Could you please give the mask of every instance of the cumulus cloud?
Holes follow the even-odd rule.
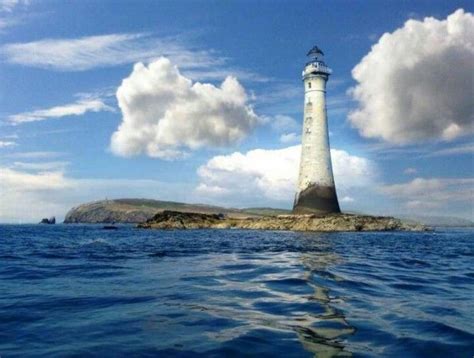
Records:
[[[295,193],[300,159],[301,145],[272,150],[257,149],[244,153],[236,152],[229,155],[215,156],[197,170],[200,178],[200,182],[195,191],[202,196],[237,198],[254,202],[261,198],[284,202],[291,203]],[[368,186],[375,180],[376,172],[373,163],[368,159],[352,155],[343,150],[332,149],[331,153],[337,190],[343,199],[352,188]]]
[[[359,83],[351,90],[352,97],[359,103],[358,108],[349,114],[350,123],[365,137],[380,138],[391,143],[400,144],[429,139],[451,140],[462,135],[474,132],[474,103],[473,99],[474,67],[474,16],[459,9],[444,20],[439,20],[430,17],[423,20],[408,20],[403,26],[392,33],[385,33],[370,51],[352,71],[353,78]]]
[[[117,100],[123,116],[121,124],[111,138],[111,149],[116,155],[129,156],[144,153],[152,157],[172,159],[182,156],[188,148],[192,150],[206,146],[216,147],[234,144],[250,133],[259,120],[248,103],[246,91],[234,77],[227,77],[219,87],[205,83],[193,82],[181,74],[177,67],[164,57],[147,65],[137,63],[129,77],[125,78],[117,91]]]
[[[114,109],[106,104],[100,99],[94,98],[96,99],[82,99],[77,101],[77,102],[45,109],[40,109],[8,116],[8,121],[14,124],[18,124],[36,121],[41,121],[52,118],[59,118],[67,116],[79,116],[84,114],[87,112],[114,111]]]
[[[276,150],[255,149],[245,153],[236,152],[229,155],[215,156],[197,170],[201,181],[196,191],[201,194],[246,196],[255,197],[263,196],[278,200],[290,200],[294,194],[297,175],[297,170],[300,152],[300,145]]]

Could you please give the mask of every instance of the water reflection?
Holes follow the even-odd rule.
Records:
[[[217,330],[205,331],[206,338],[222,344],[236,343],[244,337],[255,336],[259,330],[294,332],[303,348],[319,357],[351,356],[344,348],[341,338],[354,333],[355,329],[349,325],[342,313],[331,306],[333,302],[341,299],[330,296],[327,283],[342,280],[330,272],[330,268],[339,264],[342,260],[334,251],[328,238],[314,234],[310,237],[304,235],[293,238],[294,240],[315,241],[311,244],[312,250],[305,252],[268,252],[249,254],[222,255],[209,257],[202,264],[196,263],[192,265],[192,269],[180,278],[185,281],[189,290],[189,283],[193,281],[193,295],[205,297],[202,303],[169,303],[179,305],[184,309],[207,314],[219,319],[223,319],[235,322]],[[210,266],[216,269],[211,275],[208,270]],[[208,280],[212,275],[212,283]]]
[[[310,316],[304,327],[298,327],[296,331],[305,349],[314,353],[319,357],[351,356],[351,353],[345,351],[341,339],[342,337],[355,333],[355,328],[348,323],[342,313],[338,311],[331,306],[331,302],[338,299],[330,297],[328,289],[318,282],[325,280],[341,281],[342,279],[328,271],[329,268],[336,265],[342,261],[341,257],[336,254],[332,249],[330,241],[320,237],[314,237],[314,240],[319,240],[321,251],[315,252],[305,253],[301,255],[301,261],[306,270],[304,276],[310,286],[314,289],[314,293],[307,299],[316,302],[324,308],[324,312],[320,314]]]

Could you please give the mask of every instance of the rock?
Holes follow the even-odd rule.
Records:
[[[425,226],[406,223],[391,217],[378,217],[362,215],[342,214],[334,214],[322,216],[312,215],[287,215],[260,217],[225,217],[214,214],[192,213],[167,210],[157,214],[153,217],[145,222],[137,225],[140,228],[155,229],[200,229],[204,228],[219,229],[227,229],[232,228],[245,229],[299,231],[313,231],[324,232],[347,231],[422,231],[428,230]]]
[[[118,230],[118,227],[114,225],[106,225],[102,227],[104,228],[102,229],[107,230]]]
[[[43,218],[40,222],[40,224],[55,224],[56,222],[56,220],[54,216],[48,219],[49,218]]]
[[[165,210],[165,211],[158,213],[152,218],[141,224],[138,224],[138,227],[147,228],[176,229],[188,229],[209,228],[223,220],[225,220],[223,216],[218,214],[213,214],[193,213]]]

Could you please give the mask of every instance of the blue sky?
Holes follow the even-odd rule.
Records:
[[[0,221],[37,221],[38,216],[63,216],[67,208],[85,201],[116,197],[139,197],[226,205],[291,207],[302,115],[301,73],[307,50],[316,44],[324,50],[327,64],[334,70],[328,84],[328,114],[338,195],[344,210],[389,214],[453,215],[473,219],[473,73],[472,40],[465,35],[473,30],[472,2],[464,1],[165,1],[87,1],[81,2],[0,0],[0,191],[3,198],[0,207]],[[194,82],[205,84],[201,89],[192,88]],[[133,65],[143,62],[141,70]]]

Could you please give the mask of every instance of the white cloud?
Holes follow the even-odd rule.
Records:
[[[343,194],[346,192],[350,192],[352,188],[372,187],[378,176],[378,172],[375,164],[370,160],[366,158],[350,154],[347,151],[335,149],[331,149],[331,153],[337,192]]]
[[[471,204],[471,211],[473,210],[474,194],[474,178],[416,178],[409,182],[400,184],[386,185],[380,188],[381,192],[391,197],[402,201],[407,209],[425,209],[444,208],[444,213],[449,212],[449,209],[458,203]]]
[[[205,146],[218,147],[236,143],[250,133],[259,120],[247,102],[247,95],[244,89],[234,77],[227,77],[219,87],[206,83],[193,82],[181,74],[177,67],[165,58],[161,58],[147,66],[138,62],[129,77],[125,78],[117,91],[118,103],[123,115],[122,123],[111,138],[111,149],[116,155],[129,156],[144,153],[152,157],[172,159],[182,156],[189,149],[193,150]]]
[[[192,190],[184,184],[172,184],[151,180],[127,179],[78,179],[67,176],[63,171],[51,166],[51,170],[37,166],[36,171],[31,166],[27,172],[22,168],[0,167],[0,222],[37,222],[44,217],[56,216],[60,221],[69,209],[82,203],[102,199],[106,197],[110,198],[135,197],[147,197],[158,198],[162,200],[186,200],[185,195]]]
[[[9,27],[11,27],[17,24],[19,20],[7,17],[0,17],[0,32],[5,29]]]
[[[300,126],[296,120],[289,116],[285,115],[278,114],[273,116],[260,116],[259,121],[260,123],[269,127],[275,132],[280,134],[279,139],[280,143],[294,143],[301,140],[301,136],[294,132],[298,132],[301,130]]]
[[[383,191],[387,194],[398,197],[411,197],[419,195],[427,192],[431,192],[439,190],[443,187],[442,181],[438,179],[434,179],[414,178],[411,182],[404,184],[400,184],[388,185],[383,187]]]
[[[114,109],[106,104],[100,99],[81,99],[74,103],[53,107],[46,109],[41,109],[8,116],[8,120],[12,123],[17,124],[36,121],[40,121],[52,118],[59,118],[67,116],[77,116],[85,114],[87,112],[114,111]]]
[[[277,200],[291,201],[295,190],[298,163],[300,152],[300,145],[276,150],[254,149],[244,154],[236,152],[229,155],[215,156],[197,170],[200,178],[200,183],[196,190],[200,194],[220,195],[258,198],[262,196]]]
[[[113,33],[104,35],[87,36],[78,38],[51,38],[25,43],[15,43],[5,44],[0,48],[0,52],[8,63],[59,71],[81,71],[140,62],[150,63],[160,57],[165,57],[169,58],[182,69],[189,78],[203,80],[220,80],[230,75],[237,76],[241,79],[256,82],[267,82],[269,79],[259,74],[229,65],[229,59],[219,55],[215,51],[200,48],[191,41],[185,37],[159,37],[150,33]]]
[[[182,59],[191,55],[180,47],[156,38],[152,38],[146,34],[138,33],[120,33],[114,34],[91,36],[69,39],[47,39],[26,43],[16,43],[4,45],[2,51],[6,57],[8,62],[28,66],[65,71],[80,71],[98,67],[110,66],[131,63],[141,60],[147,60],[157,56],[161,52],[171,54]],[[201,65],[203,61],[207,64],[213,63],[212,59],[205,53],[196,53],[196,62]]]
[[[70,163],[66,161],[54,161],[50,162],[15,162],[13,163],[13,167],[20,169],[26,170],[43,171],[63,171]]]
[[[18,145],[15,143],[17,142],[11,141],[4,141],[0,140],[0,148],[10,147]]]
[[[292,143],[301,141],[301,136],[295,133],[284,133],[286,134],[282,134],[279,139],[281,143]]]
[[[196,189],[196,193],[204,197],[237,198],[241,201],[246,200],[254,203],[263,198],[275,201],[285,202],[290,205],[295,194],[299,165],[301,146],[297,145],[281,149],[272,150],[256,149],[243,154],[238,152],[228,155],[215,156],[197,170],[200,178],[200,182]],[[337,190],[341,197],[345,197],[353,188],[370,186],[374,181],[376,175],[374,165],[368,159],[351,155],[344,150],[332,149],[331,153]]]
[[[272,128],[273,129],[278,132],[283,132],[294,131],[300,129],[298,122],[296,122],[296,120],[289,116],[285,115],[274,115],[276,116],[269,117],[265,117],[264,121],[269,124]]]
[[[422,159],[434,157],[466,155],[472,155],[474,152],[474,142],[460,142],[456,142],[448,143],[442,142],[407,145],[403,146],[394,145],[384,142],[371,143],[360,145],[359,148],[365,152],[370,152],[372,156],[377,156],[380,160],[395,159],[404,159],[409,156],[410,158]],[[409,173],[405,172],[405,174],[412,174],[414,173]]]
[[[0,34],[7,28],[23,23],[26,19],[31,17],[31,15],[26,16],[23,14],[18,14],[18,10],[23,10],[29,5],[29,1],[25,0],[0,0]]]
[[[463,144],[454,146],[452,147],[441,149],[433,151],[424,155],[424,157],[450,156],[453,155],[473,154],[474,152],[474,143],[466,143],[468,144]]]
[[[24,5],[28,5],[30,1],[26,0],[0,0],[0,11],[5,12],[11,12],[15,9],[14,8],[21,4]]]
[[[32,152],[16,152],[5,155],[4,156],[6,157],[20,159],[45,159],[56,158],[64,155],[66,154],[61,152],[47,151],[36,151]]]
[[[53,189],[64,188],[70,187],[70,184],[67,183],[64,178],[62,172],[43,172],[32,174],[24,172],[20,172],[9,168],[2,168],[1,173],[1,183],[0,188],[9,190],[13,186],[21,187],[23,191],[33,191]]]
[[[379,138],[392,143],[400,144],[428,139],[439,139],[448,140],[474,132],[474,104],[473,97],[474,63],[474,15],[458,10],[443,20],[426,17],[423,21],[408,20],[403,27],[391,33],[385,33],[353,70],[352,74],[358,85],[350,91],[359,104],[359,108],[349,114],[349,120],[359,131],[365,137]]]
[[[0,202],[0,222],[7,222],[30,221],[37,222],[42,218],[46,216],[48,217],[57,213],[62,212],[63,208],[57,199],[54,194],[59,192],[63,194],[72,189],[71,183],[63,177],[63,173],[59,172],[51,172],[29,173],[3,167],[0,170],[0,196],[2,199]]]
[[[417,173],[417,169],[416,168],[408,167],[410,168],[406,168],[404,171],[404,174],[411,175],[411,174],[415,174]]]

